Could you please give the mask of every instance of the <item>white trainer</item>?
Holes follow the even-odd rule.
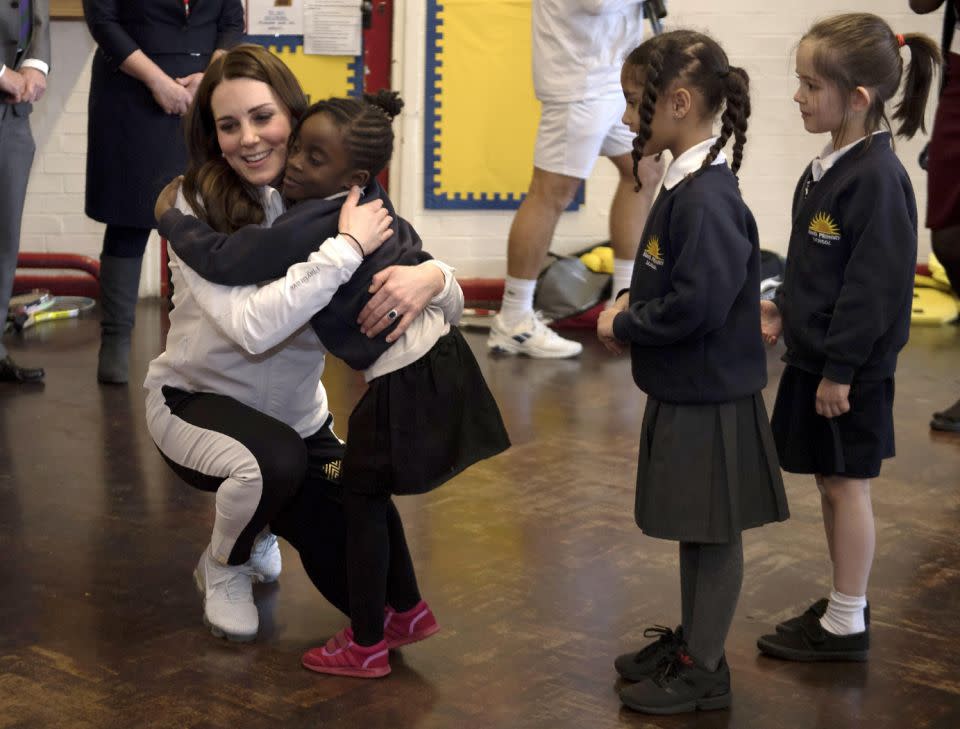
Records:
[[[195,584],[204,597],[204,622],[215,636],[241,642],[253,641],[257,634],[259,621],[258,612],[253,600],[251,571],[248,565],[230,566],[219,563],[211,556],[209,545],[201,556],[194,573]]]
[[[536,358],[565,358],[580,355],[583,346],[578,342],[563,338],[547,326],[540,312],[533,312],[512,327],[505,324],[501,314],[497,314],[493,320],[487,342],[488,348],[495,352],[510,354],[521,354]]]
[[[282,560],[277,537],[269,531],[264,531],[255,540],[247,565],[252,572],[252,579],[257,582],[266,583],[273,583],[280,577],[282,566]]]

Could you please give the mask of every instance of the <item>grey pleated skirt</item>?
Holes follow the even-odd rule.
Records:
[[[671,540],[702,543],[726,543],[745,529],[786,520],[789,512],[768,417],[762,396],[758,393],[735,401],[716,404],[670,404],[648,398],[643,418],[639,454],[635,510],[636,523],[646,535]]]

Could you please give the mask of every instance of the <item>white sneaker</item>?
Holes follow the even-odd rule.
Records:
[[[251,569],[253,581],[264,583],[271,583],[276,581],[281,574],[282,564],[281,554],[276,536],[268,531],[261,533],[255,541],[247,565]]]
[[[252,640],[256,637],[259,621],[258,612],[253,600],[251,571],[248,565],[231,566],[222,565],[212,558],[209,546],[202,555],[194,572],[194,577],[197,588],[204,596],[204,622],[215,636],[243,642]]]
[[[522,354],[535,358],[565,358],[580,355],[583,346],[578,342],[562,338],[547,326],[540,312],[533,312],[512,327],[506,326],[500,313],[494,317],[487,342],[488,348],[493,351],[509,354]]]

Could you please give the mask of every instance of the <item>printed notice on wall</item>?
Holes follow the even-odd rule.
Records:
[[[247,18],[248,22],[247,33],[251,35],[302,35],[304,31],[304,13],[303,0],[247,0]]]
[[[362,21],[360,0],[302,0],[304,4],[304,53],[343,56],[356,56],[361,54],[361,43]]]

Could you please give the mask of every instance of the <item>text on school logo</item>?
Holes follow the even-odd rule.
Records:
[[[808,230],[809,234],[813,241],[821,245],[830,246],[834,241],[839,241],[841,237],[840,230],[830,214],[821,211],[816,214],[811,221]]]
[[[660,248],[659,237],[655,235],[649,238],[643,252],[643,257],[649,267],[656,269],[663,266],[664,262],[663,256]]]

